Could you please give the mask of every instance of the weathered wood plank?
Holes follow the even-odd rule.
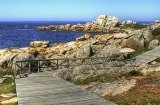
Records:
[[[106,104],[106,100],[101,99],[100,101],[99,98],[95,98],[97,99],[83,100],[76,100],[78,101],[69,100],[64,102],[60,100],[61,101],[54,100],[50,100],[54,103],[50,103],[50,102],[45,100],[45,101],[41,102],[39,101],[35,102],[31,102],[25,103],[27,102],[23,102],[22,101],[23,105],[42,105],[43,102],[43,105],[116,105],[111,102],[107,102]]]
[[[52,75],[54,71],[49,71],[51,72],[43,72],[35,74],[30,74],[28,78],[16,79],[16,86],[18,99],[19,105],[83,105],[116,105],[113,103],[103,99],[92,93],[80,88],[80,87],[61,79],[56,77],[53,77]]]
[[[160,57],[160,46],[159,46],[154,49],[140,55],[136,57],[136,65],[139,65],[145,63],[145,64],[149,63],[154,60],[158,57]]]

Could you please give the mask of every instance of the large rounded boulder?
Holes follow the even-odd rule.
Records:
[[[26,53],[20,53],[22,54],[18,54],[13,60],[13,64],[15,64],[17,60],[18,61],[23,61],[32,60],[36,60],[36,59],[33,55]],[[22,62],[22,66],[22,68],[29,68],[29,62]],[[16,70],[20,70],[20,67],[19,67],[21,64],[19,63],[16,63],[19,65],[19,66],[16,65],[15,68],[16,66]],[[36,62],[34,62],[35,67],[36,66]]]
[[[77,58],[84,58],[92,56],[93,53],[92,48],[90,44],[87,44],[85,45],[78,50],[77,53]]]
[[[30,43],[30,47],[34,48],[39,47],[45,48],[49,46],[50,42],[51,41],[46,40],[44,41],[34,41]]]
[[[157,47],[158,47],[159,43],[160,42],[156,39],[157,40],[152,40],[149,45],[148,49],[153,49]]]

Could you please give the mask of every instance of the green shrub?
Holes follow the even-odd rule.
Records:
[[[122,77],[122,74],[113,74],[111,75],[107,74],[103,74],[105,75],[100,75],[92,77],[82,80],[77,80],[69,79],[68,77],[67,81],[71,82],[77,85],[86,85],[91,83],[92,82],[111,82],[115,80],[119,77]]]
[[[1,84],[0,85],[1,89],[0,87],[0,94],[12,93],[16,93],[16,89],[15,82],[12,78],[8,78]]]
[[[147,28],[148,25],[140,24],[126,24],[122,26],[120,26],[120,28],[125,29],[129,28],[134,29],[138,29]]]
[[[7,75],[14,75],[14,71],[9,65],[9,67],[5,69],[1,68],[0,69],[0,77]]]
[[[160,28],[155,28],[157,29],[152,30],[152,34],[155,36],[160,35]]]
[[[156,62],[160,62],[160,57],[159,57],[155,59]]]
[[[77,85],[86,85],[91,83],[92,82],[103,82],[101,83],[108,82],[112,82],[118,79],[118,78],[125,77],[130,78],[128,77],[135,76],[142,76],[143,74],[139,71],[131,71],[129,72],[120,73],[114,74],[105,74],[92,77],[82,80],[75,80],[68,78],[67,81],[71,82]]]
[[[138,50],[134,51],[136,52],[131,53],[131,57],[135,57],[148,51],[150,51],[146,48]]]
[[[133,70],[131,71],[127,73],[126,72],[126,76],[130,77],[131,76],[143,76],[143,73],[139,71]]]

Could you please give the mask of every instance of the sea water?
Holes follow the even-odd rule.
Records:
[[[33,21],[31,22],[0,22],[0,49],[14,47],[20,48],[25,47],[29,47],[30,43],[30,42],[40,40],[49,40],[51,43],[52,44],[56,42],[65,42],[74,41],[76,38],[81,36],[85,34],[84,32],[77,32],[59,31],[42,31],[36,30],[36,26],[40,26],[57,25],[63,25],[68,23],[75,24],[81,23],[82,24],[87,23],[83,21],[48,21],[48,22],[46,21],[42,22],[44,21],[38,22],[39,21],[33,22]]]

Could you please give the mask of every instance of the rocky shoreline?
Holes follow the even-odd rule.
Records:
[[[15,49],[4,49],[0,50],[1,63],[2,66],[4,62],[3,59],[7,57],[11,57],[21,53],[27,53],[32,55],[36,58],[35,59],[64,58],[69,58],[67,57],[74,58],[83,57],[106,56],[110,56],[113,54],[120,54],[119,50],[126,47],[131,48],[135,50],[142,49],[148,45],[148,49],[152,49],[159,45],[159,40],[155,38],[156,34],[159,34],[157,30],[160,28],[160,20],[156,20],[154,24],[150,25],[149,25],[145,28],[134,29],[129,27],[127,28],[121,28],[118,26],[122,26],[130,24],[131,26],[136,24],[136,22],[130,20],[124,21],[120,21],[117,17],[113,16],[100,15],[97,19],[96,21],[90,22],[87,23],[82,25],[82,24],[73,25],[69,24],[58,26],[45,26],[47,27],[41,26],[37,27],[38,30],[57,30],[66,31],[66,30],[71,31],[75,31],[96,32],[104,32],[101,34],[98,34],[93,37],[90,33],[86,33],[86,34],[80,37],[75,39],[76,40],[71,42],[65,43],[55,43],[52,45],[50,45],[50,41],[35,41],[30,43],[30,47],[29,48]],[[103,34],[105,32],[110,32],[108,31],[112,32],[107,34]],[[72,28],[74,27],[79,27],[79,28]],[[79,31],[80,26],[83,29],[80,29]],[[91,28],[86,28],[89,27]]]
[[[124,21],[120,21],[120,19],[116,18],[118,17],[112,16],[100,15],[97,19],[97,20],[90,22],[85,23],[87,24],[79,24],[81,23],[73,25],[72,24],[58,25],[43,26],[39,26],[38,25],[37,30],[49,30],[64,31],[72,31],[87,32],[101,32],[114,33],[122,31],[120,32],[124,31],[123,30],[117,27],[122,26],[126,24],[135,24],[137,23],[131,20]]]
[[[132,21],[125,21],[121,22],[117,17],[113,17],[104,15],[100,15],[97,20],[93,22],[89,22],[85,24],[81,24],[73,25],[69,24],[57,26],[51,25],[53,26],[45,26],[47,27],[41,26],[37,27],[38,30],[46,30],[69,31],[73,31],[96,32],[103,32],[106,34],[99,34],[92,37],[91,33],[87,33],[71,42],[65,43],[55,43],[52,45],[50,45],[50,41],[35,41],[30,43],[30,47],[26,48],[16,49],[0,49],[0,68],[5,71],[9,70],[14,67],[14,62],[18,60],[38,60],[43,59],[66,58],[76,58],[99,57],[109,57],[113,55],[118,55],[119,59],[124,59],[120,50],[123,48],[129,48],[133,49],[137,51],[141,49],[153,49],[160,45],[159,44],[160,38],[156,37],[160,34],[159,28],[160,30],[160,20],[156,20],[153,25],[147,25],[147,27],[138,29],[128,28],[123,29],[119,27],[128,24],[133,25],[137,24]],[[124,72],[130,72],[134,68],[129,68],[127,65],[121,64],[117,64],[116,62],[112,62],[109,64],[105,63],[105,64],[90,66],[79,66],[72,68],[62,68],[53,75],[60,77],[64,79],[72,78],[74,80],[82,80],[87,78],[96,76],[104,74],[114,74]],[[135,85],[135,80],[133,80],[133,84],[130,84],[130,87],[126,89],[126,90]],[[103,96],[100,92],[93,89],[96,93]],[[138,70],[141,70],[143,67],[138,68]],[[108,86],[110,88],[106,83],[104,86]],[[129,82],[125,79],[126,83]],[[97,88],[96,86],[92,88]],[[113,84],[114,86],[114,81]]]
[[[149,25],[147,28],[135,29],[128,28],[124,29],[117,28],[116,26],[122,24],[136,24],[136,23],[132,21],[120,22],[120,20],[116,17],[112,17],[104,15],[102,15],[98,17],[98,19],[93,23],[97,24],[96,28],[101,26],[102,28],[111,27],[117,31],[107,34],[101,34],[95,35],[93,38],[90,33],[86,33],[86,34],[80,37],[75,39],[76,40],[71,42],[65,43],[55,43],[52,45],[50,45],[50,41],[35,41],[30,43],[30,47],[26,48],[18,49],[4,49],[0,50],[0,66],[3,67],[3,65],[7,65],[10,61],[12,64],[12,60],[18,55],[22,53],[30,54],[30,56],[33,56],[35,60],[36,59],[42,59],[63,58],[70,58],[97,57],[105,57],[110,56],[114,54],[118,54],[120,55],[122,54],[118,51],[122,48],[131,48],[135,50],[142,49],[144,49],[148,44],[148,49],[152,49],[158,46],[159,44],[159,40],[154,38],[154,37],[156,33],[153,33],[153,31],[159,28],[160,28],[160,21],[158,20],[157,19],[153,25]],[[94,25],[90,25],[92,24],[91,22],[89,26],[94,26]],[[73,25],[66,25],[71,27]],[[44,30],[42,29],[40,28],[40,30]],[[70,32],[70,28],[68,28],[69,30]],[[47,27],[43,28],[46,29]]]

